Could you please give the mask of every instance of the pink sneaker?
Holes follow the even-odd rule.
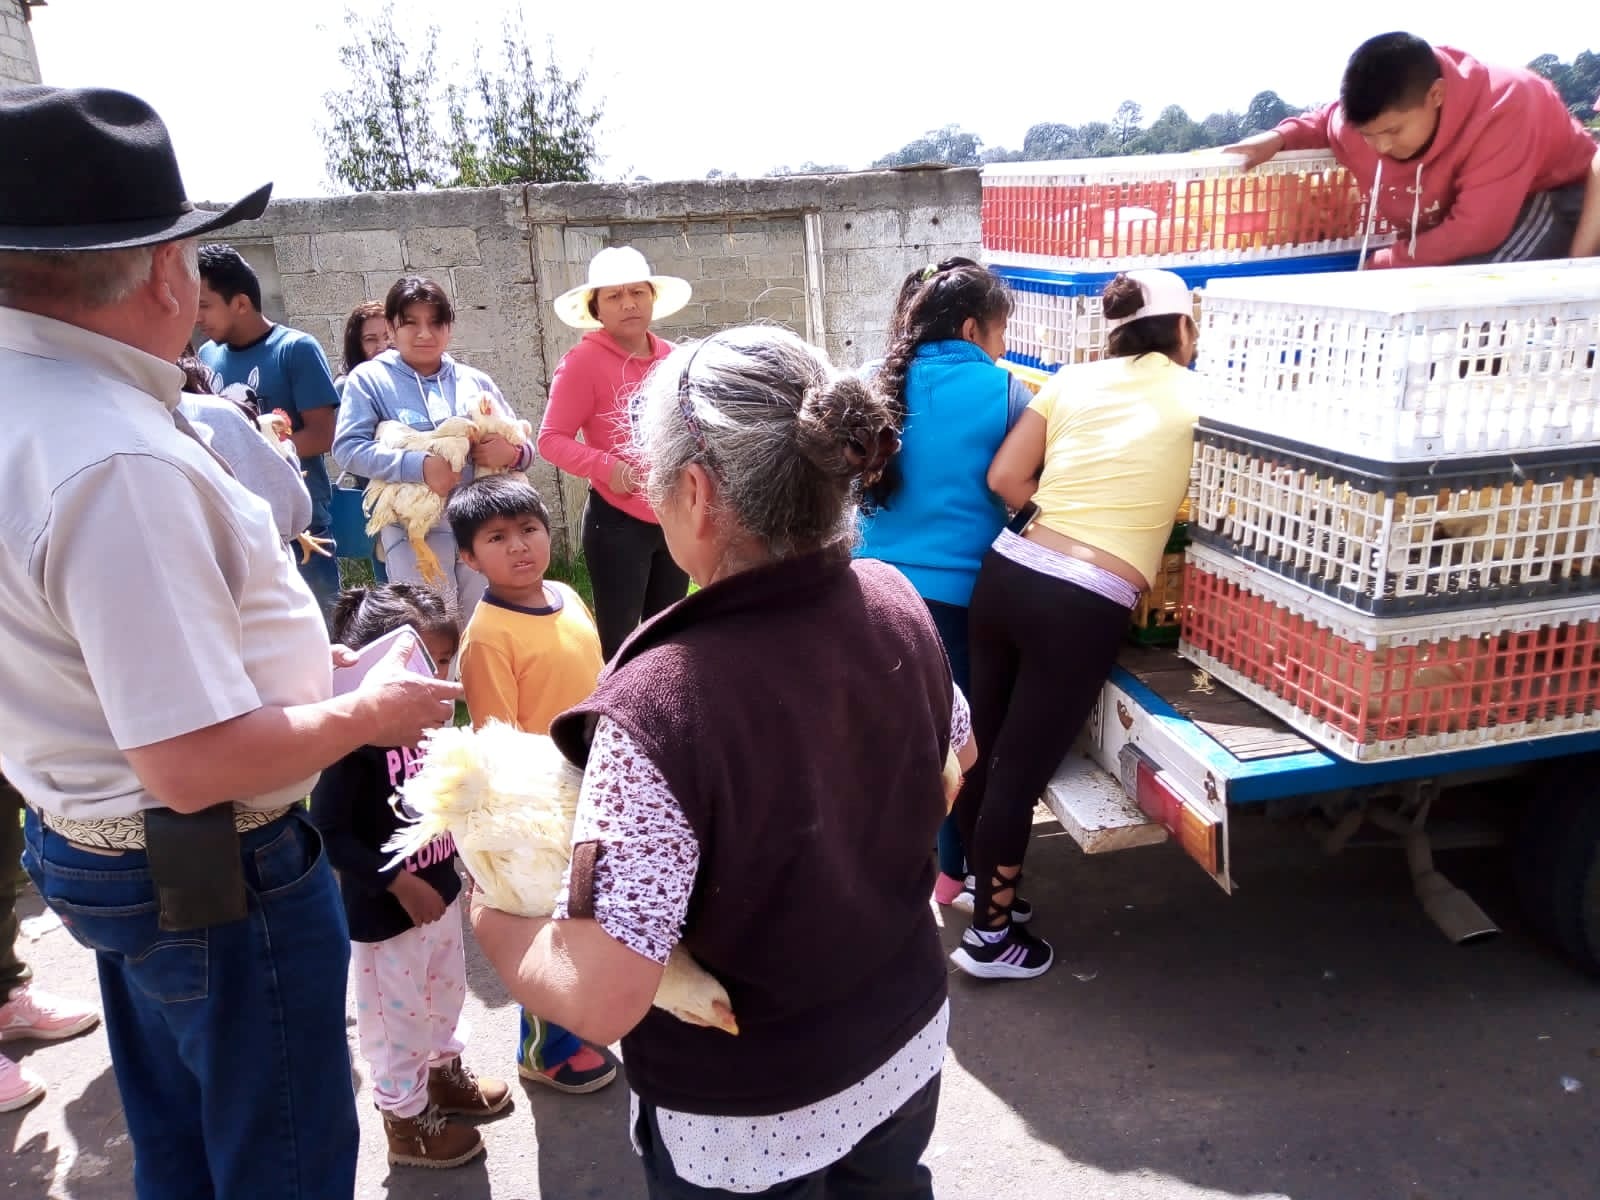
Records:
[[[28,1106],[41,1098],[45,1092],[45,1086],[42,1080],[10,1059],[0,1054],[0,1113],[15,1111]]]
[[[0,1042],[24,1039],[57,1040],[72,1037],[93,1028],[101,1020],[98,1011],[91,1007],[76,1007],[60,999],[36,990],[30,985],[23,985],[12,992],[9,998],[0,1008]]]
[[[933,893],[934,900],[941,905],[950,905],[962,893],[964,886],[964,880],[951,877],[941,872],[938,876]]]

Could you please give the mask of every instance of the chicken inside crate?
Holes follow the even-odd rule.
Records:
[[[1197,435],[1194,538],[1367,612],[1383,615],[1469,607],[1600,589],[1600,448],[1577,448],[1466,460],[1407,464],[1384,463],[1325,452],[1318,448],[1202,419]]]

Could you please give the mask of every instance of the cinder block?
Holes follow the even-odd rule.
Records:
[[[752,273],[745,257],[706,257],[701,260],[700,274],[707,278],[722,278],[742,276]]]
[[[497,303],[497,290],[492,273],[486,268],[479,266],[459,266],[450,271],[450,285],[454,301],[459,305],[491,305]]]
[[[872,248],[901,243],[901,220],[897,211],[868,209],[864,210],[839,210],[823,213],[823,243],[830,249]]]
[[[794,274],[790,255],[786,253],[754,255],[747,256],[748,271],[751,276],[766,278],[788,278]]]
[[[705,305],[704,324],[720,327],[724,327],[747,323],[751,319],[753,306],[748,303],[732,301],[721,301]]]
[[[399,233],[391,228],[342,232],[316,233],[312,235],[313,256],[318,269],[325,272],[358,272],[389,270],[399,272],[404,264]]]
[[[279,273],[285,275],[311,272],[315,269],[312,257],[310,234],[296,234],[279,236],[273,239],[275,256]]]
[[[476,230],[466,227],[418,227],[406,230],[404,240],[404,260],[408,265],[427,264],[476,265],[481,262]]]
[[[365,281],[362,275],[342,272],[323,273],[282,276],[283,297],[286,314],[292,324],[294,318],[308,314],[321,315],[344,314],[367,298]]]

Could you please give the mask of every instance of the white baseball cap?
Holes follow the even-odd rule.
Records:
[[[1127,317],[1108,319],[1105,326],[1108,332],[1135,320],[1162,315],[1183,315],[1193,317],[1194,301],[1191,288],[1181,277],[1170,271],[1154,269],[1144,269],[1126,272],[1126,277],[1138,284],[1144,297],[1144,302],[1135,313]]]

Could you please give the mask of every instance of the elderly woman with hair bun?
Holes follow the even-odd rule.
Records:
[[[701,587],[627,640],[591,699],[556,720],[551,735],[570,760],[585,767],[569,884],[551,920],[527,920],[477,906],[472,919],[481,944],[519,1002],[599,1043],[621,1038],[634,1100],[632,1133],[653,1198],[768,1193],[931,1197],[931,1174],[917,1163],[933,1129],[948,1019],[943,956],[928,898],[936,869],[928,849],[948,806],[940,771],[951,747],[970,766],[969,719],[925,604],[896,569],[851,556],[859,488],[876,480],[899,440],[884,400],[787,330],[745,326],[676,350],[651,373],[639,395],[637,440],[644,487],[674,558]],[[739,1034],[690,1025],[650,1006],[669,953],[679,942],[728,988]]]

